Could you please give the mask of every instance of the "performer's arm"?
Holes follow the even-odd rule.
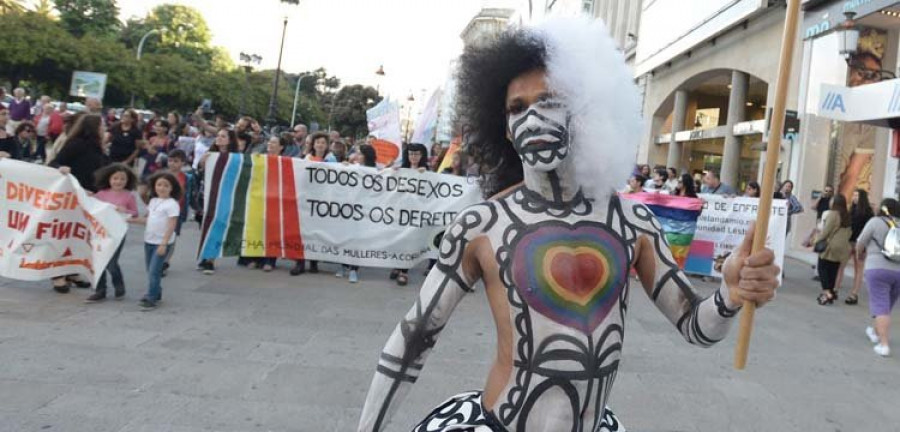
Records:
[[[687,341],[696,345],[708,347],[723,339],[727,334],[732,320],[737,314],[744,298],[762,304],[774,297],[778,268],[773,264],[774,254],[767,250],[748,258],[753,232],[748,230],[743,244],[732,253],[725,265],[723,282],[717,290],[705,299],[700,298],[674,260],[659,224],[652,215],[647,220],[639,219],[634,225],[638,236],[636,252],[635,266],[645,290],[662,313],[676,326]],[[751,265],[744,265],[743,260],[748,260]]]
[[[469,244],[492,220],[493,209],[486,205],[480,205],[462,212],[445,233],[441,242],[439,261],[426,279],[415,303],[393,331],[380,356],[377,368],[368,393],[359,426],[358,431],[381,431],[421,372],[425,359],[435,344],[438,336],[446,324],[455,307],[465,294],[470,291],[478,273],[469,260],[464,271],[463,262],[470,259],[471,254],[466,252]]]

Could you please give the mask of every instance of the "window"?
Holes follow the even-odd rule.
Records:
[[[582,3],[582,9],[583,13],[593,16],[594,4],[594,0],[583,0]]]

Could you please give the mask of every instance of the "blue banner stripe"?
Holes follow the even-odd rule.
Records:
[[[682,234],[694,234],[696,230],[697,224],[696,220],[694,221],[680,221],[663,218],[659,218],[659,221],[662,226],[665,233]]]
[[[228,165],[221,179],[211,179],[214,181],[220,181],[220,189],[218,203],[215,218],[211,225],[201,257],[203,259],[213,259],[221,256],[222,248],[225,235],[230,222],[233,205],[234,193],[237,183],[238,177],[243,159],[243,155],[234,153],[220,156],[221,157],[229,157]]]
[[[648,209],[659,219],[668,219],[680,221],[695,221],[698,219],[701,212],[700,210],[693,211],[689,210],[677,209],[656,205],[647,205]]]

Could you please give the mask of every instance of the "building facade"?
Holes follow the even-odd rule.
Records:
[[[879,0],[827,1],[808,0],[803,3],[804,12],[800,29],[802,61],[798,63],[800,76],[797,82],[801,128],[798,148],[790,160],[798,192],[804,203],[811,202],[826,185],[831,185],[850,200],[855,189],[866,190],[874,206],[884,197],[898,198],[898,163],[894,128],[900,127],[900,82],[896,79],[900,41],[900,2]],[[813,228],[817,217],[813,210],[797,216],[794,245],[798,246],[804,234]],[[848,24],[858,33],[855,38],[847,39],[843,24]]]
[[[639,162],[674,167],[683,172],[696,173],[707,171],[719,172],[723,181],[739,190],[758,178],[763,161],[764,137],[778,66],[785,11],[784,3],[764,0],[721,0],[698,3],[687,9],[679,0],[659,0],[643,4],[635,58],[635,72],[644,90],[644,115],[649,124],[648,132],[639,149]],[[788,110],[796,111],[797,93],[795,88],[788,96]],[[785,179],[788,174],[784,167],[779,167],[779,176]],[[787,154],[792,150],[790,144],[781,150]],[[796,122],[789,123],[796,129]]]

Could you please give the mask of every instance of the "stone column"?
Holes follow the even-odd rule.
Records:
[[[737,189],[739,185],[737,184],[740,158],[741,154],[741,141],[739,137],[734,136],[733,129],[735,125],[745,120],[746,105],[749,82],[749,75],[743,72],[737,71],[732,71],[732,85],[729,102],[727,120],[727,130],[724,143],[722,165],[720,176],[722,182]]]
[[[675,95],[672,128],[672,132],[669,145],[667,157],[667,167],[676,167],[680,172],[683,168],[682,163],[682,144],[676,142],[675,133],[685,130],[685,126],[688,103],[688,92],[682,89],[676,91]]]

